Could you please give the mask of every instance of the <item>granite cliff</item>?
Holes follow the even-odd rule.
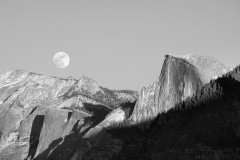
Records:
[[[75,144],[92,128],[98,125],[98,130],[109,125],[108,118],[111,122],[118,121],[123,121],[125,118],[125,113],[118,105],[127,103],[134,104],[137,96],[137,92],[125,90],[123,91],[116,91],[107,89],[100,86],[93,80],[87,77],[82,77],[78,80],[71,78],[65,79],[33,73],[19,68],[18,70],[6,72],[0,76],[0,134],[1,138],[0,143],[0,160],[7,160],[44,159],[49,159],[50,153],[54,158],[61,159],[55,154],[63,151],[60,149],[72,144],[64,152],[64,156],[61,156],[62,159],[67,159],[74,154]],[[120,114],[121,118],[115,118],[114,113],[115,107]],[[107,98],[111,98],[119,103],[112,103]],[[109,97],[104,99],[99,98],[102,96]],[[92,135],[95,130],[91,129]],[[119,94],[123,95],[120,98]],[[105,116],[107,116],[105,121]]]
[[[130,125],[126,122],[121,124],[116,125],[109,128],[101,145],[94,146],[85,156],[85,160],[89,160],[93,157],[107,157],[104,159],[113,160],[124,160],[128,159],[149,160],[216,160],[240,160],[240,129],[240,102],[239,98],[240,94],[240,65],[233,70],[216,79],[211,81],[203,86],[195,95],[178,104],[167,112],[158,114],[159,115],[150,122],[142,122],[135,125]],[[107,140],[112,143],[110,144],[102,143]],[[104,152],[103,148],[108,148],[109,150]],[[147,125],[149,127],[143,127]]]
[[[182,101],[196,93],[202,86],[210,81],[210,80],[220,76],[225,73],[231,70],[220,62],[212,58],[192,54],[194,55],[178,56],[167,55],[163,64],[161,73],[158,79],[151,85],[142,88],[132,114],[131,120],[135,122],[145,121],[151,119],[155,117],[160,113],[165,112],[172,108],[178,103]]]

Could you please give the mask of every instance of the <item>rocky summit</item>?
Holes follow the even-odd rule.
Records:
[[[163,64],[162,70],[158,80],[152,86],[145,88],[145,86],[142,90],[135,107],[132,116],[132,121],[141,121],[156,117],[158,113],[165,112],[172,108],[176,104],[184,100],[188,97],[192,96],[203,84],[198,71],[195,66],[194,66],[185,60],[180,58],[172,57],[174,56],[167,55]]]
[[[95,81],[90,78],[83,76],[78,80],[70,77],[66,79],[38,74],[22,69],[6,72],[0,76],[0,160],[63,160],[132,159],[136,159],[137,154],[130,154],[130,151],[137,152],[141,151],[144,155],[148,155],[155,150],[154,146],[151,147],[149,143],[153,142],[155,130],[158,123],[166,125],[174,123],[181,123],[169,118],[165,118],[165,114],[171,115],[173,109],[188,105],[187,109],[196,104],[190,98],[195,97],[202,100],[206,94],[217,97],[222,95],[222,90],[217,83],[213,85],[211,79],[215,79],[230,71],[230,68],[225,66],[220,62],[212,58],[196,55],[178,56],[166,55],[159,78],[156,79],[153,84],[143,87],[140,93],[129,90],[112,90],[101,86]],[[239,132],[239,126],[232,119],[233,128]],[[149,129],[142,127],[146,121],[150,121]],[[176,118],[186,118],[185,113]],[[163,132],[162,135],[166,137],[169,132]],[[165,119],[171,119],[171,122],[165,123]],[[148,146],[154,150],[143,149]],[[147,139],[147,135],[151,135],[152,139]],[[159,120],[159,115],[164,115],[162,119]],[[206,115],[198,113],[206,119]],[[205,88],[211,88],[211,90],[202,90]],[[144,156],[139,159],[149,159]],[[166,143],[159,139],[159,143]],[[185,143],[184,135],[181,135]],[[232,74],[239,70],[235,69]],[[177,136],[169,135],[172,138]],[[231,81],[231,85],[236,84]],[[205,86],[210,83],[210,87]],[[164,155],[160,155],[164,160]],[[216,94],[212,92],[216,90]],[[218,115],[214,115],[218,119]],[[191,124],[190,128],[195,124]]]
[[[210,80],[220,76],[230,71],[230,68],[226,66],[217,60],[213,58],[193,54],[193,55],[178,56],[167,55],[163,64],[161,73],[158,79],[151,85],[142,88],[140,93],[135,107],[131,118],[134,122],[139,121],[143,121],[151,119],[155,117],[160,113],[165,112],[172,108],[178,103],[182,101],[196,93],[202,86],[210,81]]]

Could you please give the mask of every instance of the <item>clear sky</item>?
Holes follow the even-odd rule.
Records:
[[[29,0],[14,1],[10,0],[0,0],[0,73],[18,68],[25,68],[34,72],[66,78],[71,75],[77,79],[84,75],[92,78],[101,85],[113,89],[131,89],[139,91],[145,85],[150,84],[159,76],[164,58],[164,55],[169,53],[179,55],[191,53],[196,53],[205,55],[215,57],[226,64],[233,67],[240,64],[240,0],[168,0],[164,1],[158,0],[154,1],[148,0],[144,1],[140,0],[80,0],[76,1],[64,0],[41,0],[37,1]],[[60,51],[65,52],[69,54],[71,60],[69,66],[64,69],[57,69],[52,62],[52,58],[55,53]]]

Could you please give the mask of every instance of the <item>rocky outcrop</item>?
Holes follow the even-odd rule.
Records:
[[[87,77],[84,76],[80,78],[76,83],[77,84],[74,84],[67,94],[68,97],[71,97],[75,95],[85,93],[91,96],[92,95],[97,94],[95,93],[99,92],[103,93],[103,91],[95,81]]]
[[[122,91],[123,92],[119,91],[116,91],[115,94],[117,98],[118,99],[122,100],[126,102],[131,102],[132,103],[136,102],[137,96],[138,98],[138,92],[135,91],[135,92],[128,93],[130,92],[127,93]]]
[[[25,70],[19,69],[20,70],[11,71],[6,73],[1,76],[0,83],[0,97],[1,101],[0,112],[0,130],[1,134],[0,151],[0,159],[24,159],[31,154],[38,144],[34,142],[39,141],[38,136],[40,136],[41,127],[40,127],[42,123],[48,108],[53,108],[57,107],[57,104],[62,102],[60,97],[65,94],[69,90],[72,85],[76,83],[76,80],[63,79],[32,73]]]
[[[75,144],[92,128],[99,124],[112,109],[108,106],[95,99],[95,94],[100,93],[104,96],[106,94],[96,82],[89,78],[83,77],[78,80],[71,78],[64,79],[33,73],[23,69],[18,69],[18,70],[6,72],[5,74],[0,75],[0,149],[0,160],[8,160],[43,159],[69,159],[76,150]],[[113,95],[116,92],[112,91]]]
[[[134,121],[134,122],[137,121],[146,120],[154,114],[154,113],[151,112],[154,111],[150,108],[153,108],[154,104],[154,92],[158,84],[158,82],[154,82],[153,84],[142,88],[135,106],[131,117],[130,119]]]
[[[109,113],[104,119],[104,120],[93,128],[90,129],[89,132],[88,132],[82,137],[85,138],[90,138],[99,134],[102,129],[107,127],[111,125],[112,124],[122,122],[125,120],[125,112],[120,108],[116,108],[116,109]]]
[[[108,153],[109,157],[121,149],[121,148],[117,146],[122,142],[115,139],[114,139],[108,134],[103,129],[110,126],[110,125],[123,122],[125,119],[125,112],[120,108],[116,108],[105,117],[104,120],[94,127],[89,130],[83,137],[81,143],[79,143],[77,149],[72,158],[72,160],[93,159],[100,159],[104,157],[102,156]]]
[[[196,91],[202,87],[202,81],[200,77],[200,75],[197,69],[186,61],[182,59],[177,58],[170,56],[166,56],[159,79],[160,85],[157,86],[155,90],[154,101],[155,101],[154,108],[154,113],[166,112],[176,104],[184,100],[188,97],[191,97]]]
[[[201,86],[217,76],[220,76],[230,70],[230,68],[226,67],[222,63],[217,61],[212,58],[201,56],[195,55],[191,55],[176,57],[169,55],[167,55],[163,64],[161,73],[158,80],[153,83],[153,84],[143,88],[140,93],[132,115],[130,119],[135,122],[148,120],[154,118],[158,114],[162,112],[166,112],[173,107],[178,103],[193,95]]]

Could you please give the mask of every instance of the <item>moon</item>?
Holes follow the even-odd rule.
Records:
[[[53,57],[53,61],[54,65],[58,68],[59,68],[63,69],[61,68],[66,68],[69,64],[70,63],[70,59],[67,53],[63,52],[57,52]]]

